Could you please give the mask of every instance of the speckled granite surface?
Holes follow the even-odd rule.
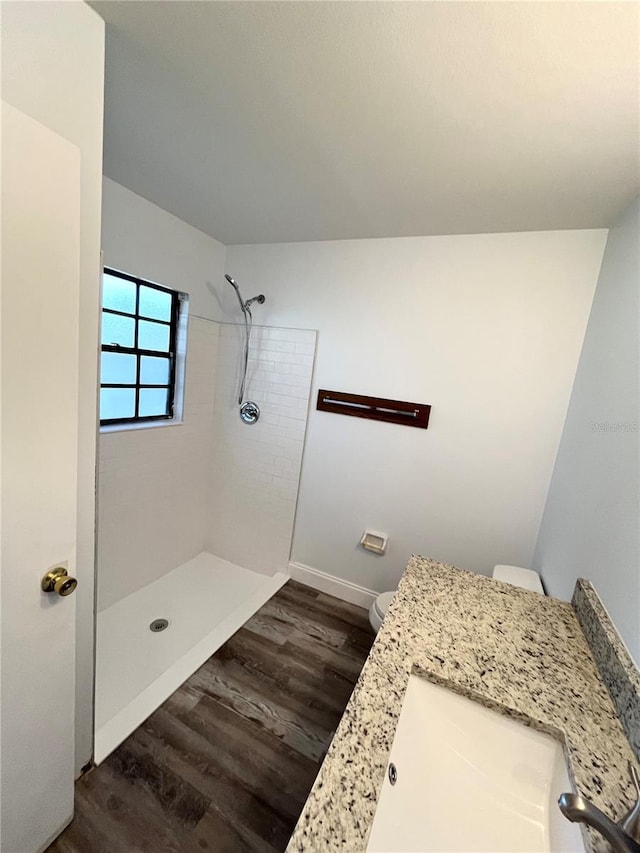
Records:
[[[640,761],[640,674],[595,589],[588,580],[578,579],[572,601],[573,606],[603,680],[608,689],[615,708],[637,759]]]
[[[287,853],[309,853],[313,851],[359,853],[365,850],[409,675],[414,671],[563,739],[577,789],[610,815],[621,816],[633,798],[626,767],[633,755],[571,605],[420,557],[412,557],[287,848]],[[608,851],[608,846],[598,835],[589,833],[587,847],[597,853]]]

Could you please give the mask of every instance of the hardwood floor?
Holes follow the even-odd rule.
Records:
[[[155,712],[101,765],[77,782],[74,820],[47,853],[203,853],[273,853],[284,850],[318,771],[324,753],[343,712],[373,640],[366,611],[290,581],[277,594]]]

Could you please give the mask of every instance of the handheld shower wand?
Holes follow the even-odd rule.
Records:
[[[242,310],[243,312],[250,309],[250,307],[255,301],[262,305],[265,301],[265,296],[261,294],[244,301],[240,292],[239,286],[233,278],[229,275],[225,273],[225,278],[234,288]]]
[[[252,317],[251,306],[255,301],[262,305],[265,301],[265,296],[261,294],[245,301],[242,296],[238,285],[234,279],[229,275],[225,273],[225,278],[235,290],[244,317],[245,329],[244,370],[238,399],[238,403],[241,408],[241,418],[247,423],[255,423],[259,416],[259,408],[255,403],[249,402],[243,404],[244,395],[248,366],[250,336],[252,324]]]

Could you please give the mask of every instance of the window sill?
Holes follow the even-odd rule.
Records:
[[[135,423],[112,424],[100,425],[99,430],[99,434],[105,434],[161,428],[179,426],[184,423],[184,419],[175,418],[173,419]]]

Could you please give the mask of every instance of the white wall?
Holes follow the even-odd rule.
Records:
[[[77,570],[79,585],[76,593],[77,633],[76,771],[89,760],[92,748],[94,559],[97,355],[98,323],[104,69],[104,21],[82,2],[47,2],[24,2],[2,3],[2,91],[4,99],[81,148],[81,203],[79,385],[78,509]]]
[[[210,321],[220,313],[215,289],[224,286],[224,246],[112,181],[104,179],[102,240],[105,265],[189,293],[189,314],[184,421],[181,425],[162,425],[145,429],[100,433],[99,519],[98,532],[98,610],[105,608],[192,558],[204,548],[212,445],[214,397],[219,324]]]
[[[308,426],[292,554],[295,561],[375,590],[394,587],[412,551],[487,573],[498,562],[530,565],[607,234],[598,230],[260,245],[227,247],[227,270],[249,290],[265,292],[261,323],[319,329],[313,394],[323,388],[429,403],[433,408],[428,431],[312,411]],[[356,545],[365,526],[389,533],[391,543],[384,558],[365,552]]]
[[[541,572],[550,593],[559,597],[570,598],[576,576],[586,577],[593,582],[635,660],[640,662],[640,536],[638,526],[640,515],[640,372],[639,367],[640,343],[638,322],[640,314],[640,200],[636,198],[610,230],[554,471],[536,550],[534,565]]]
[[[225,247],[219,242],[111,180],[104,177],[103,197],[102,247],[104,252],[105,265],[164,285],[189,294],[189,314],[218,321],[226,316],[219,305],[219,294],[224,286]]]

